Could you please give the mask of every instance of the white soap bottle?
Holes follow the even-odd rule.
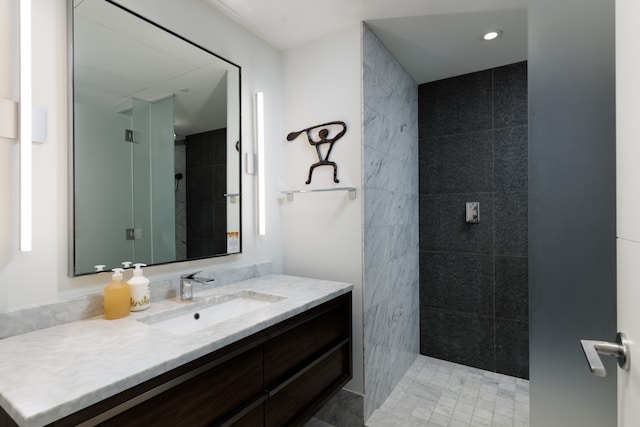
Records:
[[[133,277],[127,282],[131,290],[131,311],[141,311],[150,307],[150,280],[143,276],[142,266],[146,266],[146,264],[136,263],[134,266]]]

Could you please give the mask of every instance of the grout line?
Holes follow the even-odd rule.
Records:
[[[520,124],[518,125],[511,125],[507,126],[497,127],[492,126],[488,128],[473,131],[450,133],[451,134],[431,135],[419,135],[419,140],[435,139],[442,138],[467,135],[492,131],[497,131],[509,129],[526,128],[530,125],[526,124]],[[493,99],[492,101],[492,114],[493,112]],[[492,116],[492,124],[494,120]]]
[[[496,225],[496,201],[495,176],[495,107],[494,103],[495,97],[495,69],[492,69],[492,82],[491,101],[492,109],[491,113],[492,121],[492,175],[493,180],[492,207],[492,224],[493,228],[492,233],[492,246],[493,252],[492,256],[493,278],[492,282],[493,296],[493,363],[494,371],[498,371],[497,360],[497,332],[496,309]]]

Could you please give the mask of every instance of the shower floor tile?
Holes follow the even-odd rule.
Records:
[[[397,427],[414,426],[437,427],[529,427],[529,381],[420,355],[409,369],[388,398],[379,409],[375,411],[366,423],[367,427]]]

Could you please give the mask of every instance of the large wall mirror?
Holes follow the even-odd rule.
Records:
[[[124,260],[152,265],[238,253],[241,249],[240,144],[240,67],[108,0],[69,0],[72,84],[73,150],[72,204],[70,274],[74,276],[95,272],[94,265],[105,265],[106,270],[120,266]]]

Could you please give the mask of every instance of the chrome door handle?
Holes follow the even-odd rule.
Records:
[[[618,332],[616,335],[616,343],[601,341],[585,340],[581,340],[581,344],[592,374],[602,377],[606,377],[606,370],[598,354],[617,357],[618,364],[623,370],[628,370],[630,365],[629,354],[629,344],[624,333]]]

